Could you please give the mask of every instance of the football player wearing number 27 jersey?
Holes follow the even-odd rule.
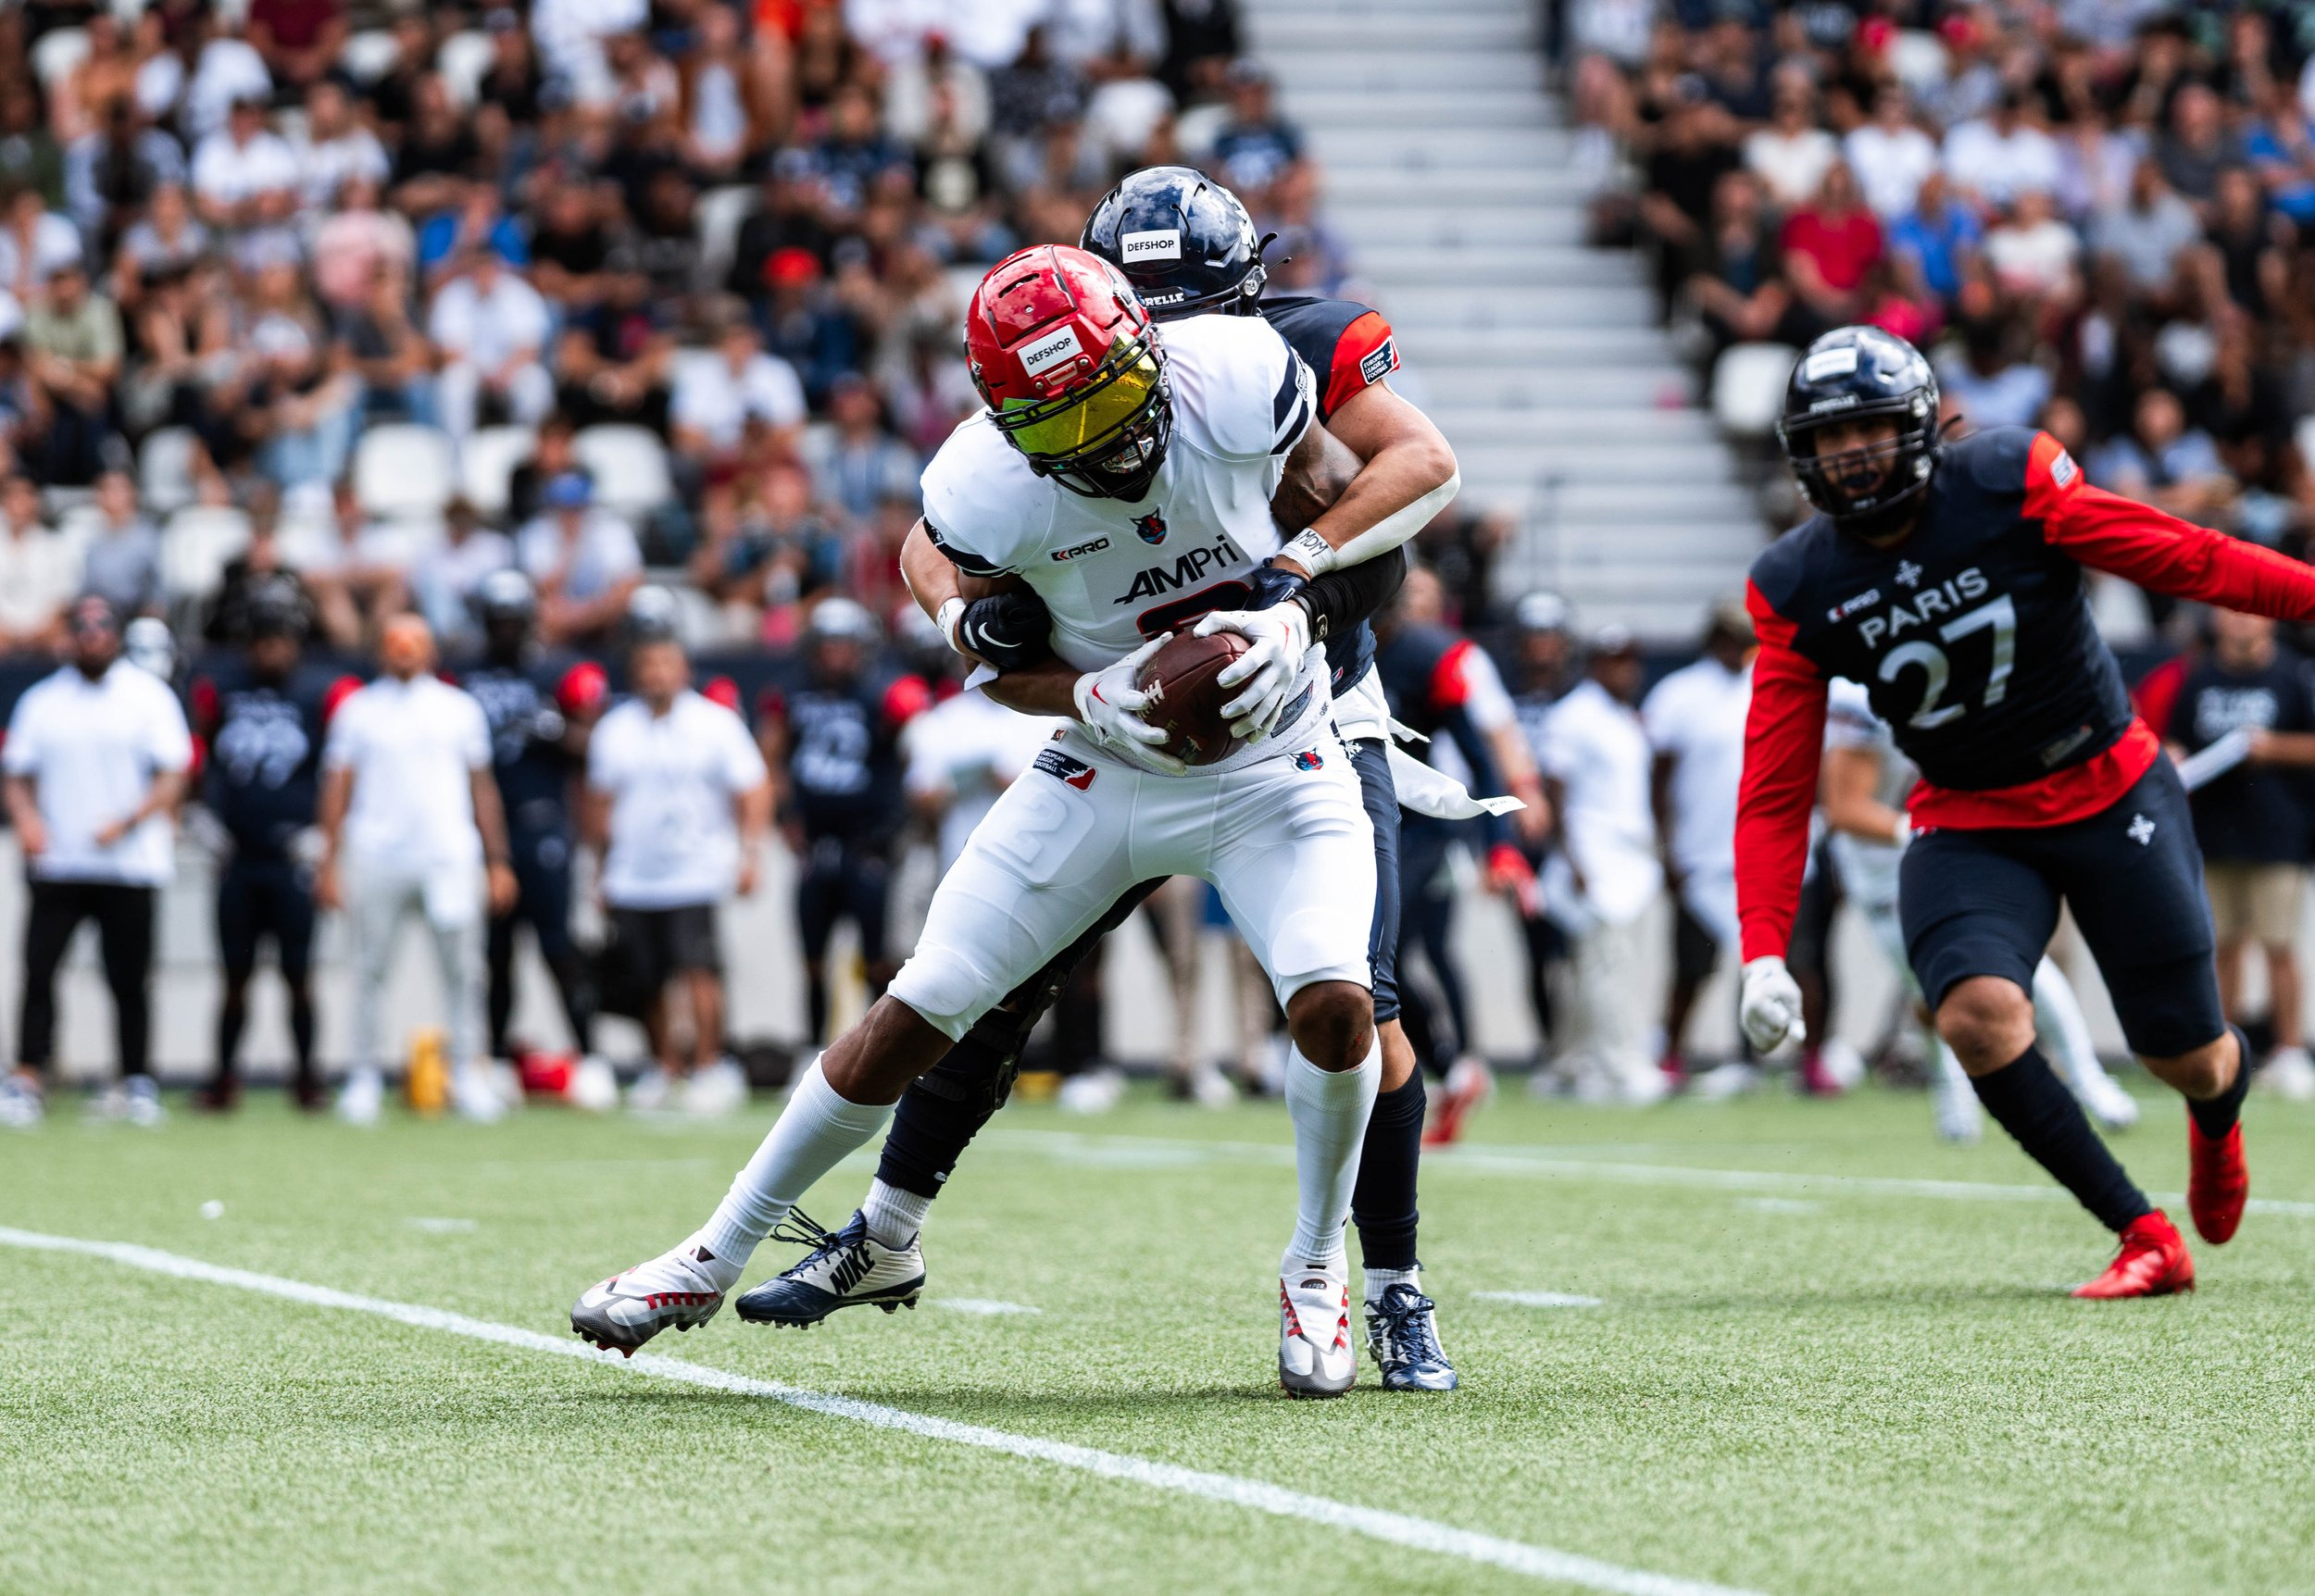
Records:
[[[2315,621],[2315,570],[2089,485],[2056,439],[2019,428],[1942,441],[1935,379],[1912,345],[1873,328],[1847,327],[1818,339],[1795,369],[1779,430],[1798,481],[1819,514],[1775,542],[1755,564],[1747,596],[1759,639],[1735,840],[1746,1032],[1765,1052],[1800,1031],[1798,993],[1783,962],[1802,878],[1831,680],[1859,681],[1921,779],[1908,801],[1898,907],[1908,956],[1936,1022],[1990,1116],[2121,1241],[2113,1264],[2075,1295],[2130,1298],[2193,1289],[2195,1266],[2176,1228],[2128,1178],[2034,1044],[2033,971],[2066,903],[2105,977],[2127,1041],[2147,1069],[2188,1100],[2189,1213],[2207,1242],[2228,1241],[2241,1220],[2249,1187],[2239,1114],[2248,1077],[2243,1039],[2223,1021],[2216,985],[2212,927],[2184,791],[2154,735],[2132,712],[2116,661],[2093,627],[2082,567],[2109,571],[2154,591],[2298,622]]]
[[[995,804],[934,894],[916,952],[866,1016],[804,1071],[781,1117],[706,1226],[669,1253],[591,1290],[572,1310],[581,1335],[628,1351],[671,1323],[681,1329],[711,1316],[754,1252],[820,1176],[879,1131],[904,1088],[1130,888],[1151,876],[1191,874],[1211,881],[1272,979],[1294,1043],[1286,1080],[1299,1176],[1295,1224],[1282,1266],[1282,1378],[1308,1395],[1347,1390],[1354,1375],[1343,1228],[1380,1070],[1366,936],[1377,886],[1370,826],[1347,754],[1332,727],[1324,652],[1306,637],[1279,666],[1249,737],[1217,762],[1192,769],[1163,751],[1164,735],[1142,720],[1138,673],[1177,627],[1250,598],[1258,567],[1283,553],[1311,574],[1393,551],[1420,525],[1411,517],[1282,539],[1272,506],[1297,522],[1346,454],[1317,418],[1308,369],[1261,319],[1201,316],[1158,330],[1121,271],[1082,248],[1039,245],[1000,262],[982,282],[967,313],[967,350],[987,409],[957,428],[925,472],[926,531],[967,577],[1025,581],[1049,610],[1054,660],[997,677],[991,694],[1016,709],[1077,720]],[[914,1282],[896,1282],[888,1308],[915,1301]]]

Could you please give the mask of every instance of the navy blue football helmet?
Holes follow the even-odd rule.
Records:
[[[1870,539],[1884,536],[1903,526],[1931,481],[1941,452],[1938,385],[1929,363],[1912,344],[1877,327],[1849,326],[1826,333],[1812,343],[1794,368],[1777,433],[1802,493],[1810,505],[1832,518],[1840,529]],[[1815,435],[1827,425],[1885,417],[1897,426],[1894,443],[1822,455]]]
[[[1097,204],[1083,231],[1080,245],[1122,270],[1151,317],[1162,321],[1208,313],[1254,314],[1267,276],[1260,256],[1269,240],[1258,235],[1247,209],[1231,191],[1187,166],[1145,167],[1128,175]]]

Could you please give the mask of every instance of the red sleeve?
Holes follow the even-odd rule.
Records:
[[[192,712],[190,718],[192,727],[197,736],[205,739],[213,736],[218,728],[220,712],[221,697],[213,679],[205,674],[194,678],[190,685],[188,696]]]
[[[1369,311],[1354,319],[1338,336],[1320,407],[1321,418],[1331,418],[1339,407],[1368,386],[1381,380],[1401,365],[1391,325],[1376,311]]]
[[[2159,738],[2168,738],[2171,719],[2186,676],[2184,656],[2176,656],[2151,668],[2132,691],[2134,708]]]
[[[1469,684],[1464,673],[1465,660],[1475,645],[1468,638],[1457,642],[1443,654],[1435,665],[1429,685],[1430,704],[1434,710],[1444,711],[1464,706],[1469,697]]]
[[[1785,954],[1798,904],[1807,859],[1810,816],[1817,795],[1828,685],[1819,669],[1794,647],[1796,629],[1748,582],[1746,601],[1761,644],[1756,656],[1734,839],[1735,870],[1743,960]]]
[[[719,675],[709,679],[700,689],[701,694],[710,702],[737,714],[741,713],[742,695],[737,684],[729,675]]]
[[[582,661],[571,666],[558,681],[556,692],[558,705],[566,716],[576,716],[599,711],[608,699],[607,675],[603,667],[593,661]]]
[[[2084,565],[2125,578],[2147,589],[2237,611],[2299,622],[2315,621],[2315,569],[2280,554],[2179,519],[2161,511],[2088,484],[2062,446],[2047,433],[2037,433],[2030,449],[2025,485],[2025,514],[2042,521],[2045,541]]]
[[[323,721],[326,726],[347,698],[361,688],[362,682],[357,675],[345,674],[335,679],[323,697]]]
[[[917,716],[932,706],[933,700],[932,690],[921,677],[912,674],[904,674],[890,682],[882,698],[882,708],[888,728],[896,729],[906,725]]]

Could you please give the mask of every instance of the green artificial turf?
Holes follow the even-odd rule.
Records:
[[[1100,1121],[1016,1105],[970,1158],[928,1229],[928,1303],[913,1315],[848,1314],[807,1336],[718,1321],[653,1350],[824,1392],[1245,1478],[1668,1575],[1773,1592],[2256,1592],[2315,1590],[2315,1110],[2259,1102],[2250,1111],[2255,1193],[2306,1207],[2253,1215],[2228,1248],[2196,1247],[2201,1293],[2151,1303],[2078,1304],[2057,1290],[2104,1265],[2107,1238],[2005,1143],[1940,1147],[1921,1099],[1873,1091],[1833,1104],[1774,1097],[1631,1113],[1532,1103],[1507,1091],[1462,1150],[1426,1166],[1425,1276],[1466,1389],[1446,1398],[1359,1390],[1339,1403],[1292,1403],[1274,1387],[1275,1263],[1292,1219],[1288,1127],[1276,1104],[1208,1114],[1141,1100]],[[79,1257],[0,1248],[0,1590],[1390,1590],[1457,1592],[1548,1589],[1534,1579],[1316,1526],[607,1367]],[[676,1241],[705,1216],[772,1112],[710,1126],[533,1111],[499,1128],[395,1119],[370,1133],[294,1120],[266,1101],[229,1122],[177,1117],[155,1133],[57,1117],[35,1133],[0,1137],[0,1226],[120,1242],[557,1334],[582,1286]],[[2184,1178],[2181,1111],[2153,1094],[2122,1151],[2142,1182],[2174,1191]],[[865,1157],[825,1180],[807,1206],[840,1221],[867,1182]],[[1561,1292],[1599,1306],[1530,1306],[1476,1297],[1482,1291]],[[1037,1314],[982,1317],[940,1305],[956,1297],[1033,1305]],[[1883,1183],[1909,1178],[1983,1184],[1931,1195]],[[795,1255],[775,1243],[751,1279]]]

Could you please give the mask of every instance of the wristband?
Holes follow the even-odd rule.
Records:
[[[1306,529],[1286,543],[1280,553],[1283,557],[1291,558],[1305,567],[1313,578],[1336,567],[1338,552],[1318,532]]]
[[[959,595],[952,595],[940,605],[934,617],[936,626],[952,650],[961,655],[965,652],[957,642],[957,626],[967,607],[967,601]]]

